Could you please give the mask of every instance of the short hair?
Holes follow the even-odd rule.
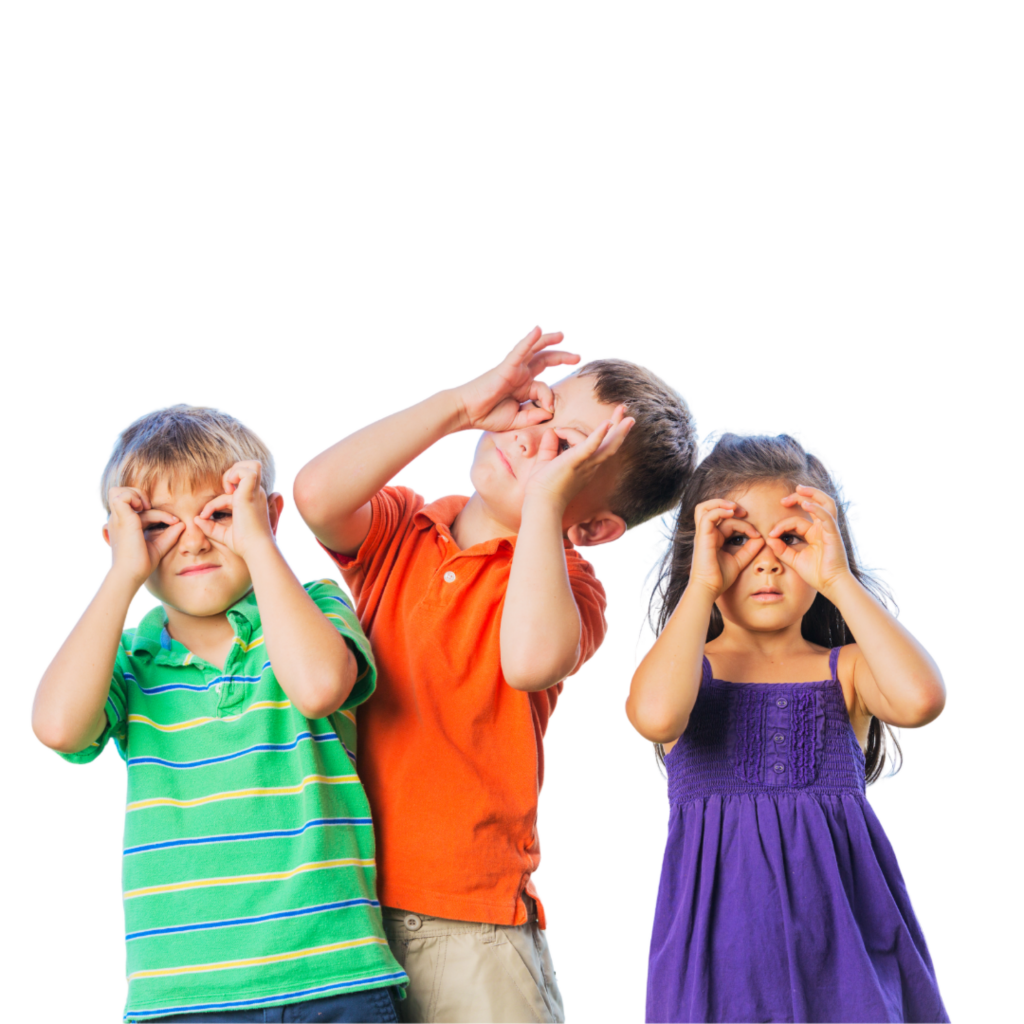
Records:
[[[101,479],[101,499],[109,514],[108,492],[112,487],[135,486],[147,491],[160,476],[168,476],[173,483],[183,483],[193,487],[220,477],[235,462],[245,460],[259,461],[262,467],[262,485],[268,493],[273,489],[275,469],[272,455],[258,436],[233,417],[212,408],[179,404],[144,415],[136,420],[119,435]]]
[[[618,484],[610,502],[611,511],[622,517],[628,530],[678,505],[684,487],[696,464],[697,442],[693,417],[684,399],[660,378],[642,366],[621,359],[603,359],[586,363],[575,376],[594,378],[594,394],[601,403],[613,405],[626,404],[627,414],[636,420],[618,454],[621,467]]]

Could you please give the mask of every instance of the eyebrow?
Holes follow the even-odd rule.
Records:
[[[578,420],[575,420],[568,423],[560,425],[560,429],[574,429],[588,437],[593,432],[593,428],[585,424]],[[559,403],[564,402],[558,392],[552,390],[555,409],[554,407],[552,419],[557,415]]]

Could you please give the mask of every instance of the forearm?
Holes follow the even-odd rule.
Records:
[[[369,499],[404,467],[442,437],[461,428],[463,414],[455,393],[445,390],[416,405],[378,421],[347,437],[316,457],[301,470],[295,481],[294,496],[298,510],[316,537],[331,550],[353,555],[367,535],[370,523]]]
[[[528,499],[524,502],[521,524],[511,568],[500,628],[501,666],[507,683],[517,689],[532,691],[545,689],[565,678],[576,666],[580,655],[581,621],[568,576],[562,532],[563,509],[549,499]]]
[[[870,713],[893,725],[902,726],[918,726],[932,720],[941,712],[945,698],[945,687],[938,667],[924,648],[854,577],[843,578],[824,595],[836,605],[854,636],[864,664],[855,666],[854,683],[859,698]]]
[[[277,680],[296,708],[307,718],[322,718],[337,710],[349,696],[357,678],[358,662],[346,642],[309,596],[287,564],[274,543],[269,539],[246,557],[262,622],[265,647]]]
[[[626,705],[627,716],[639,733],[652,742],[668,743],[678,739],[686,729],[700,687],[705,641],[714,598],[709,590],[691,585],[685,591],[662,632],[635,672]]]
[[[83,750],[101,734],[106,723],[104,707],[108,696],[119,644],[129,606],[139,585],[110,572],[92,601],[48,667],[38,687],[33,708],[33,730],[41,742],[53,749],[69,753]]]

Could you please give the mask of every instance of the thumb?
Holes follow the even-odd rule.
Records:
[[[795,565],[795,554],[792,548],[784,542],[781,538],[768,536],[765,541],[778,560],[788,567],[793,568]]]
[[[185,527],[185,523],[180,521],[159,532],[152,544],[152,549],[159,562],[174,546],[184,531]]]

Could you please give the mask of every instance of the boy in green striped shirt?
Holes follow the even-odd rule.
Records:
[[[408,980],[388,949],[375,890],[374,840],[368,803],[354,767],[356,739],[353,709],[374,692],[375,672],[370,646],[345,596],[331,580],[301,586],[278,551],[274,537],[284,498],[272,491],[274,467],[270,453],[255,435],[234,419],[211,409],[177,406],[142,417],[121,434],[104,474],[103,491],[109,514],[104,530],[114,561],[96,596],[48,668],[37,691],[32,724],[39,739],[73,763],[91,762],[111,737],[128,768],[123,868],[128,980],[126,1020],[396,1021],[396,1000]],[[162,602],[134,629],[123,629],[129,604],[142,584]]]

